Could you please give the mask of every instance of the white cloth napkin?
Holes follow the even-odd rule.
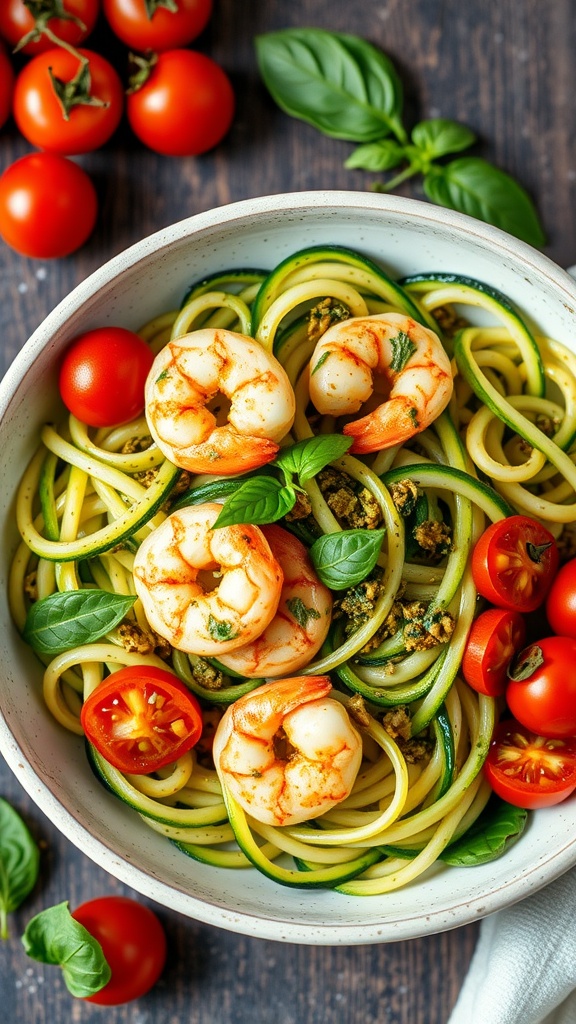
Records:
[[[576,869],[572,869],[553,883],[521,902],[487,917],[481,924],[478,942],[465,980],[448,1024],[576,1024]]]

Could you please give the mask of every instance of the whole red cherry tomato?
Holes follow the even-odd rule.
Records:
[[[6,243],[22,254],[38,258],[54,258],[66,256],[78,249],[88,238],[94,227],[97,214],[97,200],[95,188],[90,178],[78,165],[63,157],[49,153],[34,153],[21,158],[7,168],[0,177],[0,234]]]
[[[14,48],[37,27],[39,38],[35,41],[31,40],[21,47],[22,52],[35,55],[53,47],[56,42],[48,35],[42,34],[42,28],[47,28],[50,34],[74,46],[86,39],[95,26],[100,6],[99,0],[62,0],[61,6],[54,0],[44,0],[42,14],[35,17],[22,0],[3,0],[0,4],[0,33]],[[59,6],[72,18],[56,17],[51,11],[58,11]]]
[[[472,560],[472,572],[475,585],[479,593],[496,606],[525,613],[533,611],[543,603],[555,575],[559,559],[558,549],[553,535],[537,521],[527,516],[517,515],[493,523],[482,534],[473,551]]]
[[[2,44],[0,42],[0,128],[4,125],[10,115],[12,106],[12,99],[15,76],[11,62]]]
[[[81,60],[63,48],[56,47],[33,58],[18,74],[14,90],[13,113],[18,129],[31,144],[47,151],[68,155],[82,154],[101,147],[115,131],[121,119],[124,102],[123,86],[119,76],[110,63],[102,56],[92,51],[81,49],[76,52],[89,63],[84,65]],[[57,94],[52,76],[64,84],[75,82],[75,97],[61,102]]]
[[[576,640],[568,637],[550,636],[541,639],[525,648],[518,655],[509,670],[509,680],[506,692],[506,701],[513,715],[530,730],[549,737],[559,737],[576,736],[576,674],[574,670],[576,663]]]
[[[77,419],[93,427],[113,426],[128,422],[142,413],[145,404],[144,389],[147,376],[153,361],[153,355],[147,344],[134,332],[118,327],[104,327],[91,330],[77,337],[66,351],[60,368],[59,381],[60,393],[64,403]]]
[[[553,581],[546,602],[546,615],[551,628],[556,634],[576,638],[576,557],[561,566]]]
[[[499,696],[505,693],[507,681],[507,669],[513,657],[525,642],[526,630],[525,623],[520,613],[498,608],[491,608],[481,613],[472,625],[462,660],[462,674],[470,686],[478,692],[490,696]]]
[[[87,738],[105,760],[122,772],[133,774],[148,774],[175,761],[195,745],[202,733],[202,712],[198,702],[177,677],[170,672],[143,665],[120,669],[112,674],[91,693],[82,706],[81,723]]]
[[[162,4],[162,0],[103,0],[104,13],[113,31],[126,45],[135,50],[143,52],[151,50],[156,52],[177,47],[185,46],[197,37],[207,24],[212,12],[212,0],[178,0],[177,9],[172,10]]]
[[[72,917],[83,926],[100,944],[111,971],[110,981],[94,995],[86,997],[86,1001],[102,1005],[118,1005],[139,998],[148,992],[160,977],[166,961],[167,949],[166,935],[158,917],[150,908],[127,897],[117,896],[106,896],[87,901],[72,912]]]
[[[570,796],[576,788],[576,738],[546,738],[531,731],[520,723],[511,719],[499,723],[496,727],[484,766],[484,773],[494,791],[504,800],[513,805],[529,809],[535,809],[556,804]]]
[[[235,97],[229,78],[220,66],[203,54],[190,50],[176,49],[160,53],[150,69],[149,75],[143,83],[127,96],[127,114],[130,125],[136,136],[149,148],[165,155],[177,156],[197,155],[213,148],[224,136],[231,126],[235,107]]]

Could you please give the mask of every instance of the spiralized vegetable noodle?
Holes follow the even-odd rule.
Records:
[[[294,424],[282,447],[343,429],[340,420],[318,414],[309,401],[310,362],[324,327],[336,321],[385,313],[400,313],[438,334],[451,363],[454,385],[448,408],[406,442],[359,456],[345,453],[302,485],[298,516],[289,514],[279,522],[309,548],[318,538],[350,529],[383,531],[378,563],[359,584],[333,592],[332,624],[320,651],[298,671],[305,676],[330,675],[333,697],[345,707],[362,735],[363,760],[350,795],[316,820],[280,827],[253,820],[224,788],[210,758],[208,738],[226,707],[260,687],[265,679],[240,675],[216,660],[177,650],[153,633],[138,599],[120,623],[95,642],[40,657],[44,664],[43,696],[50,712],[64,728],[82,736],[80,713],[83,702],[111,672],[135,664],[171,669],[202,702],[206,741],[155,775],[123,775],[92,749],[91,764],[102,780],[152,827],[191,857],[224,868],[255,867],[286,886],[331,886],[348,895],[379,895],[408,884],[442,859],[484,811],[491,793],[481,771],[497,716],[495,700],[473,692],[460,677],[461,658],[478,603],[468,562],[473,545],[488,524],[518,512],[539,519],[557,539],[576,518],[576,469],[571,451],[576,435],[576,356],[553,339],[535,333],[505,297],[479,282],[432,272],[395,282],[367,257],[335,246],[303,250],[270,271],[232,269],[192,286],[180,309],[163,313],[139,331],[156,355],[170,341],[202,328],[221,328],[247,335],[278,357],[297,398]],[[152,441],[145,416],[119,428],[92,430],[71,416],[57,426],[46,425],[18,491],[17,516],[21,541],[12,563],[9,591],[14,624],[23,632],[31,603],[55,593],[90,588],[134,597],[134,558],[139,547],[173,510],[204,502],[224,502],[240,482],[235,478],[180,473]],[[489,325],[477,326],[477,308]]]

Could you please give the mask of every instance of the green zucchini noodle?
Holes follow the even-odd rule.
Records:
[[[140,545],[176,510],[205,502],[225,502],[244,479],[180,471],[154,443],[145,414],[123,426],[93,429],[71,415],[41,428],[36,452],[23,473],[15,504],[20,539],[8,576],[9,601],[15,626],[24,636],[31,607],[59,592],[105,591],[130,605],[120,621],[90,642],[51,653],[35,652],[43,666],[43,697],[49,711],[64,729],[82,737],[81,705],[113,672],[128,666],[169,670],[197,697],[207,736],[172,764],[150,774],[123,774],[87,743],[87,755],[95,775],[145,823],[193,859],[225,869],[255,868],[285,886],[333,888],[349,896],[384,895],[436,869],[483,819],[491,793],[481,770],[500,709],[495,699],[475,693],[461,678],[460,668],[470,628],[480,607],[469,564],[472,548],[488,524],[520,512],[541,521],[563,544],[576,517],[576,356],[556,340],[540,334],[506,297],[474,279],[431,272],[397,281],[366,256],[335,246],[303,249],[271,270],[227,269],[191,286],[180,308],[161,313],[139,330],[155,356],[169,343],[197,329],[225,329],[249,336],[281,362],[295,396],[297,414],[279,449],[341,432],[343,421],[318,413],[310,403],[311,360],[319,337],[332,322],[384,312],[399,314],[436,331],[450,358],[455,386],[447,409],[408,440],[365,455],[342,454],[298,486],[301,511],[284,515],[278,522],[309,549],[316,540],[348,530],[381,530],[383,538],[377,559],[364,578],[334,590],[332,620],[324,643],[299,671],[302,676],[330,675],[333,698],[346,709],[362,737],[362,762],[350,794],[316,819],[282,826],[264,824],[244,811],[213,766],[209,736],[226,709],[270,680],[245,676],[216,659],[180,651],[153,632],[134,583],[134,560]],[[264,472],[284,484],[280,469],[272,462]]]

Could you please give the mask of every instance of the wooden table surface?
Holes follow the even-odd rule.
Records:
[[[287,117],[274,106],[257,77],[253,35],[282,27],[313,26],[359,34],[386,50],[398,69],[405,88],[407,121],[439,115],[463,121],[479,135],[477,152],[517,177],[535,198],[548,238],[547,253],[562,266],[576,262],[576,101],[576,23],[571,0],[318,0],[216,0],[211,24],[195,45],[218,60],[229,72],[237,94],[236,120],[227,139],[211,153],[198,158],[169,159],[144,150],[124,125],[106,148],[79,161],[95,176],[100,202],[99,224],[85,248],[64,261],[37,261],[20,256],[0,242],[0,292],[2,325],[0,367],[3,371],[34,329],[65,294],[111,256],[151,232],[183,217],[232,201],[263,194],[312,189],[367,189],[376,176],[342,167],[352,145],[323,137],[312,128]],[[289,945],[235,935],[159,909],[169,938],[170,960],[161,982],[142,1001],[105,1011],[107,1024],[269,1024],[444,1024],[455,1001],[477,939],[478,925],[404,942],[343,948]],[[71,845],[32,803],[0,757],[0,793],[22,813],[43,848],[41,882],[11,922],[11,937],[0,949],[0,1019],[15,1024],[60,1024],[102,1021],[102,1010],[69,997],[58,971],[26,959],[18,938],[30,917],[45,907],[68,898],[72,907],[98,894],[130,892]],[[30,149],[10,121],[0,134],[0,171]],[[101,25],[91,44],[114,59],[122,52]],[[401,194],[422,197],[418,184],[406,183]]]

